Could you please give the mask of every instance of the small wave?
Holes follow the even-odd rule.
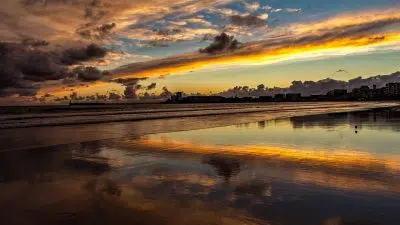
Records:
[[[186,117],[211,116],[234,114],[254,113],[277,114],[286,114],[292,116],[300,115],[302,113],[320,113],[339,112],[359,110],[364,110],[374,108],[390,107],[397,104],[383,103],[352,103],[350,106],[349,103],[322,103],[320,104],[296,104],[252,105],[247,105],[244,107],[224,107],[216,108],[214,107],[193,109],[189,108],[140,110],[124,112],[99,112],[69,113],[58,115],[44,115],[40,116],[36,115],[23,117],[19,119],[11,119],[11,118],[0,120],[0,129],[19,128],[31,127],[48,126],[75,125],[80,124],[91,124],[129,121],[148,120],[173,118]]]

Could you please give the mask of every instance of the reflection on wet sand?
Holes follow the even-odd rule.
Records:
[[[359,129],[363,129],[363,127],[368,129],[383,130],[388,129],[396,132],[400,132],[400,122],[398,119],[400,116],[400,110],[373,110],[369,111],[364,111],[349,113],[324,114],[318,115],[307,116],[299,117],[294,117],[288,118],[293,127],[297,129],[321,127],[322,128],[332,128],[342,126],[350,126]]]
[[[16,187],[21,187],[17,189],[10,187],[8,188],[2,187],[6,192],[1,195],[2,199],[5,195],[14,197],[12,201],[11,199],[2,202],[8,205],[1,204],[3,213],[0,213],[2,221],[7,221],[7,224],[121,224],[125,223],[132,224],[202,224],[245,224],[263,224],[259,221],[245,216],[245,212],[237,210],[238,211],[220,209],[218,210],[205,202],[199,201],[188,202],[186,204],[166,199],[167,200],[148,199],[143,196],[140,191],[131,186],[117,185],[113,180],[103,179],[92,180],[86,183],[84,181],[92,178],[86,177],[81,180],[77,179],[69,179],[62,182],[41,184],[34,187],[34,190],[26,191],[21,184]],[[29,196],[20,196],[19,193],[29,193]]]
[[[178,184],[201,185],[210,187],[214,185],[212,178],[208,181],[195,174],[187,176],[183,173],[180,177],[167,173],[164,177],[160,175],[154,176],[142,176],[146,178],[140,186],[140,175],[134,180],[118,180],[118,174],[107,172],[102,168],[96,165],[89,159],[86,165],[83,159],[78,163],[71,163],[65,152],[51,155],[62,157],[61,163],[52,168],[49,167],[40,171],[35,171],[36,166],[27,166],[35,175],[35,182],[23,179],[10,179],[14,181],[0,183],[0,221],[4,224],[79,224],[121,224],[125,223],[132,224],[213,224],[264,224],[264,222],[252,218],[243,210],[228,208],[218,208],[214,205],[198,199],[193,199],[189,201],[180,201],[170,198],[150,197],[149,193],[155,190],[155,185],[163,181]],[[184,194],[182,187],[175,193]],[[38,179],[45,176],[49,179]]]
[[[205,159],[204,162],[214,167],[219,175],[228,180],[233,176],[239,172],[240,168],[239,158],[247,157],[246,164],[251,164],[254,159],[263,160],[264,165],[270,172],[276,170],[274,167],[279,166],[279,171],[283,171],[285,167],[292,172],[289,178],[298,183],[308,183],[328,187],[347,190],[380,191],[393,192],[400,193],[400,172],[399,161],[393,156],[389,156],[378,158],[369,153],[351,152],[331,152],[319,150],[301,150],[277,147],[275,146],[226,146],[196,145],[191,143],[167,140],[165,138],[157,139],[147,137],[147,138],[135,141],[134,148],[140,148],[154,151],[181,152],[204,155]],[[282,179],[288,179],[284,174],[277,173],[277,178]],[[220,155],[210,159],[209,155],[214,155],[216,154]]]
[[[223,128],[160,134],[72,144],[20,151],[11,151],[0,153],[0,224],[36,225],[59,224],[178,224],[244,224],[299,225],[397,225],[400,205],[400,166],[399,154],[375,149],[330,148],[326,149],[318,145],[285,145],[285,136],[273,143],[265,143],[273,133],[268,133],[270,129],[294,136],[303,134],[290,132],[296,131],[317,130],[317,135],[333,136],[338,128],[357,125],[362,129],[357,138],[369,131],[376,136],[385,131],[388,137],[396,137],[396,122],[388,122],[396,117],[388,118],[379,113],[363,113],[292,118],[287,120],[267,121]],[[240,142],[249,142],[245,134],[254,137],[253,142],[246,144]],[[219,137],[232,138],[229,145]],[[239,138],[233,139],[235,133],[241,133]],[[398,139],[387,139],[392,144]],[[332,123],[324,121],[335,117]],[[366,139],[354,139],[362,143]]]
[[[340,171],[340,170],[360,173],[365,172],[389,174],[398,174],[400,167],[400,158],[397,156],[382,156],[378,157],[368,153],[345,150],[330,151],[318,150],[307,150],[303,149],[299,150],[295,148],[265,145],[261,146],[252,145],[246,146],[230,146],[208,145],[198,144],[175,140],[169,140],[164,137],[147,137],[133,142],[139,145],[161,151],[186,152],[201,154],[218,154],[240,156],[263,157],[268,159],[277,160],[281,163],[289,163],[311,167],[319,167],[319,169],[330,169]]]
[[[226,181],[229,181],[231,177],[235,175],[239,172],[240,168],[240,161],[236,159],[220,157],[221,156],[212,156],[204,159],[203,162],[210,165],[215,168],[218,174],[219,175],[225,178]]]

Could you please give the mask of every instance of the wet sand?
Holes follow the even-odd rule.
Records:
[[[400,112],[392,109],[375,109],[355,112],[329,113],[318,111],[309,112],[292,110],[278,116],[261,112],[245,114],[220,115],[87,125],[39,127],[13,129],[2,132],[2,142],[9,146],[0,153],[0,224],[7,224],[246,224],[309,225],[380,224],[397,225],[399,220],[398,211],[400,207],[400,138]]]
[[[147,134],[200,129],[276,119],[296,116],[322,114],[336,112],[345,112],[397,106],[400,104],[389,102],[385,103],[365,102],[333,102],[331,103],[276,103],[254,104],[218,104],[172,105],[169,109],[166,104],[162,109],[154,108],[157,106],[149,105],[147,109],[142,106],[133,110],[116,109],[100,111],[96,108],[77,112],[62,112],[56,113],[52,111],[45,113],[24,113],[20,115],[0,114],[0,141],[3,145],[0,151],[27,149],[35,147],[41,147],[64,144],[118,138],[126,136],[139,136]]]

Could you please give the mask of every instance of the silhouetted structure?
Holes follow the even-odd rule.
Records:
[[[250,97],[246,97],[238,98],[240,97],[227,98],[220,96],[193,96],[183,97],[183,92],[178,92],[169,99],[166,103],[229,103],[252,102],[289,102],[312,101],[367,101],[371,100],[375,101],[380,100],[400,100],[400,83],[389,83],[381,88],[377,88],[375,84],[371,89],[369,86],[362,86],[358,88],[354,88],[350,93],[345,89],[335,89],[330,91],[325,95],[318,95],[302,96],[301,93],[284,93],[275,94],[274,97],[270,96]]]
[[[274,101],[282,101],[286,100],[286,95],[284,94],[275,94],[274,99]]]
[[[286,100],[289,101],[300,101],[301,99],[301,94],[299,93],[290,93],[286,94]]]
[[[271,102],[273,99],[273,97],[271,96],[260,96],[259,99],[261,102]]]
[[[385,90],[385,94],[388,96],[395,97],[400,97],[400,83],[388,83],[384,89]]]
[[[330,90],[327,94],[327,97],[332,99],[339,100],[346,100],[348,97],[348,93],[346,89],[335,89],[331,91]]]
[[[175,94],[170,97],[171,98],[166,101],[169,103],[178,103],[182,101],[183,97],[183,92],[176,92]]]
[[[219,96],[187,96],[189,97],[182,98],[180,101],[180,102],[185,103],[216,103],[223,102],[227,99],[226,98]]]
[[[351,97],[357,100],[366,100],[370,98],[371,96],[370,88],[367,86],[361,86],[360,88],[356,88],[352,90]]]

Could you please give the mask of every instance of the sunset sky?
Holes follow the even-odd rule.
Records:
[[[0,90],[2,103],[34,101],[39,99],[51,101],[76,92],[79,96],[102,95],[112,92],[118,95],[132,95],[135,99],[146,94],[157,96],[168,90],[172,92],[181,91],[188,93],[217,93],[236,86],[256,86],[262,83],[269,87],[288,87],[293,80],[318,80],[329,78],[346,81],[359,76],[365,77],[390,74],[400,70],[400,0],[343,0],[329,1],[305,0],[301,1],[283,0],[262,0],[256,1],[232,0],[4,0],[0,12]],[[224,32],[233,37],[214,51],[198,51],[212,45],[214,38]],[[100,72],[90,66],[110,72]],[[233,39],[238,41],[238,45],[233,45]],[[79,70],[74,68],[85,65]]]

